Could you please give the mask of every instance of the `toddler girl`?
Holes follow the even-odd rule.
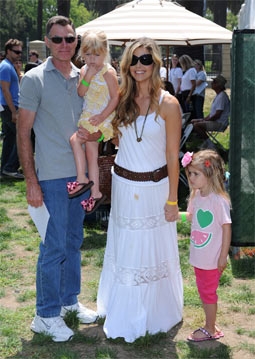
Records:
[[[113,137],[111,121],[114,116],[114,111],[118,103],[119,96],[118,93],[118,83],[116,71],[106,60],[108,56],[108,44],[106,35],[103,31],[97,30],[96,31],[88,30],[83,35],[81,41],[80,52],[85,64],[81,69],[79,85],[77,90],[79,95],[84,97],[83,111],[80,118],[78,125],[83,127],[91,133],[101,131],[102,135],[97,142],[86,142],[84,155],[84,141],[78,137],[76,132],[73,134],[70,141],[74,154],[77,172],[77,181],[68,183],[69,198],[75,197],[85,192],[91,188],[91,197],[87,200],[82,201],[81,204],[87,213],[93,213],[106,198],[99,190],[98,146],[98,142],[102,141],[107,141]],[[89,180],[86,175],[86,159],[88,166]]]

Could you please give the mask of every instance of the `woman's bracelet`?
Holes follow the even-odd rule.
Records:
[[[188,220],[187,219],[186,213],[180,213],[180,217],[182,222],[184,223]]]
[[[85,87],[89,87],[90,85],[90,83],[89,83],[83,79],[81,81],[81,85],[82,83]]]
[[[178,201],[166,201],[167,204],[171,206],[177,205]]]
[[[99,143],[103,141],[105,137],[103,133],[101,136],[97,141]]]

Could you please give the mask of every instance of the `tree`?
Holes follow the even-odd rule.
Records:
[[[68,17],[69,17],[70,11],[70,0],[57,0],[58,14],[58,15],[62,15]]]
[[[27,40],[31,41],[34,40],[43,40],[44,30],[47,22],[50,17],[58,14],[57,0],[1,0],[0,23],[1,23],[0,32],[0,49],[2,50],[6,41],[10,38],[16,38],[24,42],[24,49],[26,49]],[[95,16],[85,8],[84,3],[82,3],[78,0],[71,0],[70,16],[76,27],[81,25],[93,19]]]
[[[113,10],[118,6],[125,3],[132,1],[130,0],[80,0],[80,2],[84,3],[85,7],[90,11],[91,11],[98,16],[104,15],[105,14]]]
[[[37,15],[37,38],[40,39],[42,38],[42,30],[43,14],[43,0],[38,0]]]
[[[186,47],[188,46],[182,47],[175,47],[174,52],[176,52],[178,55],[187,54],[192,58],[195,59],[197,58],[204,62],[204,48],[205,47],[197,45],[199,46]],[[200,16],[204,16],[204,0],[195,0],[197,1],[189,0],[178,0],[178,3],[183,6],[188,10],[199,15]]]

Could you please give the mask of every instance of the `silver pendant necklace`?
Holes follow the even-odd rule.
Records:
[[[150,107],[150,102],[144,119],[140,135],[138,138],[137,124],[135,119],[134,124],[134,125],[136,136],[136,138],[137,142],[141,142],[142,141],[142,137],[145,125],[145,121],[146,122]]]

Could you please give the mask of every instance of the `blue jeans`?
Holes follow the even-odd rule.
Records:
[[[3,170],[10,172],[17,172],[20,166],[18,157],[16,139],[16,124],[12,120],[12,114],[8,106],[3,106],[5,110],[1,112],[2,126],[2,131],[4,136],[3,138],[3,142],[1,160],[1,174]]]
[[[40,242],[40,251],[38,259],[37,268],[36,286],[37,292],[37,314],[42,317],[52,317],[59,316],[61,307],[75,304],[78,300],[77,297],[80,292],[81,272],[81,258],[80,249],[83,242],[83,224],[85,213],[80,203],[84,199],[88,197],[89,191],[73,199],[69,199],[66,185],[68,181],[75,181],[74,177],[54,180],[41,181],[40,183],[44,197],[44,201],[50,215],[44,243]]]
[[[199,95],[196,95],[195,98],[195,118],[196,118],[200,119],[204,117],[203,111],[204,101],[204,97]]]

